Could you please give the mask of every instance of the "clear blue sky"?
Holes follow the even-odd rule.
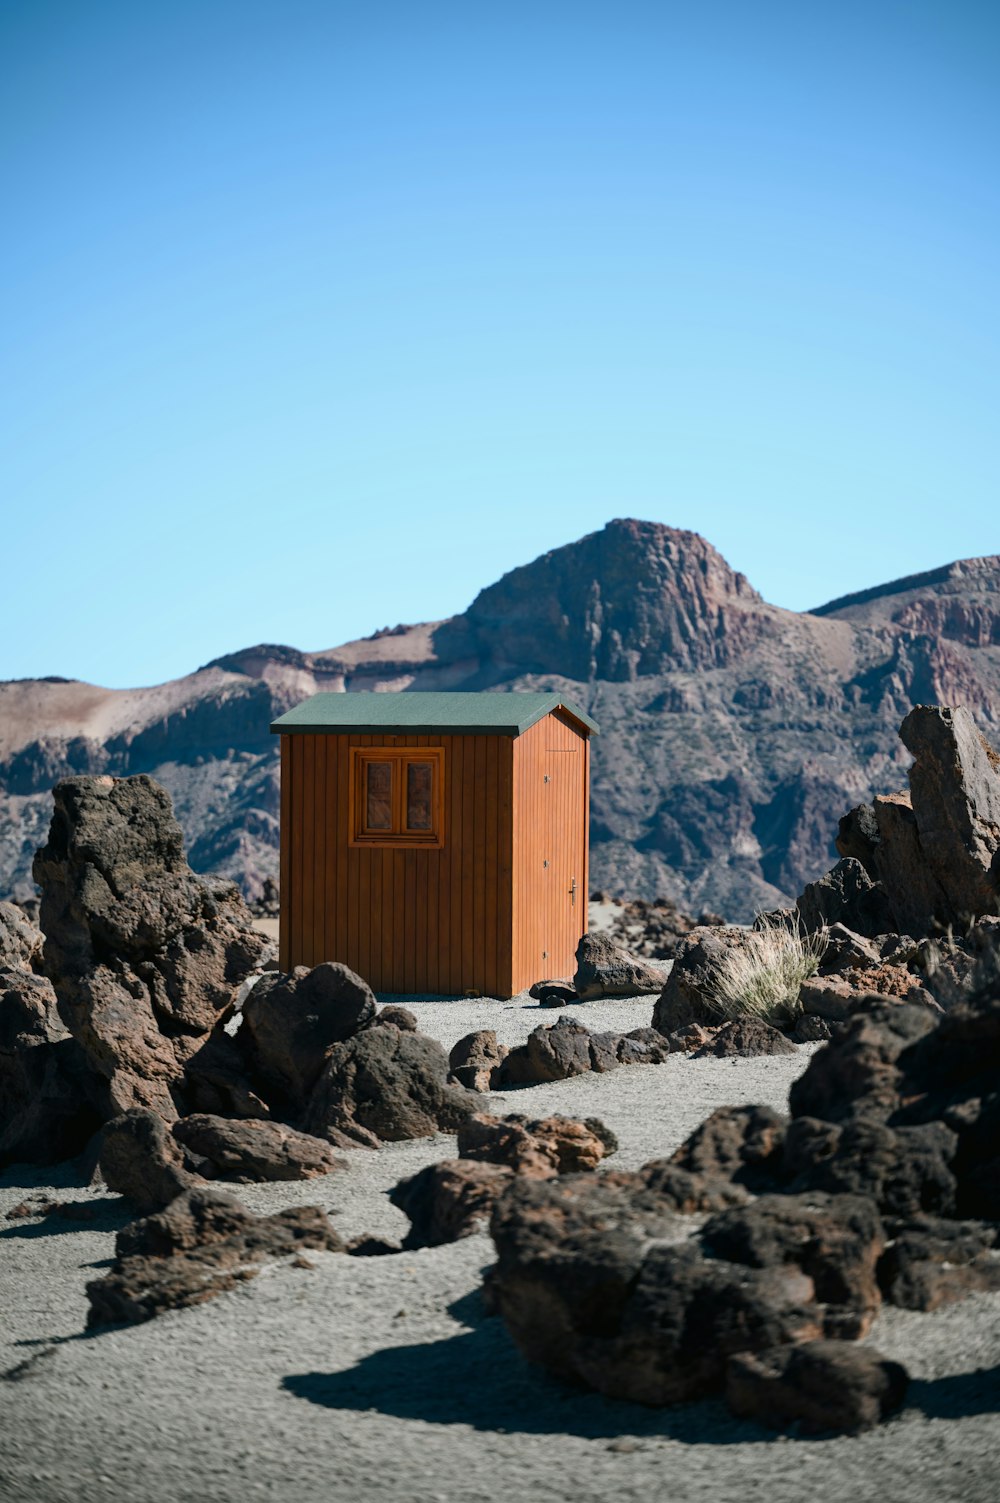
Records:
[[[962,556],[1000,551],[1000,87],[1000,8],[991,3],[852,0],[525,3],[251,0],[6,0],[0,11],[0,260],[0,448],[4,552],[0,678],[58,673],[116,685],[155,682],[258,640],[322,648],[391,623],[447,616],[507,569],[626,514],[699,530],[772,601],[795,608]]]

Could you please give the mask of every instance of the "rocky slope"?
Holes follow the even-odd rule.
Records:
[[[266,644],[228,655],[169,685],[120,692],[57,679],[0,684],[0,892],[31,893],[30,862],[48,827],[51,784],[70,772],[151,773],[171,791],[194,869],[235,877],[252,897],[277,869],[278,775],[270,719],[316,689],[553,688],[568,691],[600,721],[593,781],[593,884],[635,896],[668,895],[693,911],[709,907],[736,919],[789,900],[831,864],[838,817],[847,806],[902,786],[909,758],[895,731],[912,704],[966,704],[995,744],[1000,710],[1000,557],[963,561],[798,613],[771,606],[699,535],[641,521],[621,520],[511,572],[480,593],[466,612],[448,621],[402,627],[319,653]]]

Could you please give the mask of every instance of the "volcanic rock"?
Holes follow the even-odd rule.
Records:
[[[726,1357],[736,1350],[758,1349],[822,1334],[822,1318],[812,1303],[813,1281],[793,1267],[754,1268],[704,1256],[697,1243],[677,1247],[678,1222],[664,1201],[637,1176],[610,1173],[541,1180],[515,1179],[497,1202],[490,1225],[499,1258],[491,1277],[491,1295],[522,1354],[561,1376],[617,1398],[650,1404],[680,1402],[721,1388]]]
[[[670,1163],[694,1175],[730,1180],[754,1191],[771,1188],[782,1163],[783,1143],[789,1119],[762,1105],[719,1108],[703,1121],[673,1154]]]
[[[593,1170],[606,1157],[617,1150],[617,1139],[598,1119],[579,1120],[557,1116],[534,1121],[514,1113],[503,1118],[477,1113],[458,1127],[458,1149],[460,1158],[506,1165],[526,1177],[547,1178],[553,1175]]]
[[[409,1216],[412,1225],[401,1247],[406,1250],[435,1246],[452,1242],[486,1229],[495,1203],[515,1175],[515,1169],[499,1163],[461,1159],[438,1162],[399,1182],[389,1194],[390,1202]]]
[[[970,1293],[1000,1290],[1000,1234],[997,1227],[973,1221],[954,1221],[928,1216],[919,1216],[892,1226],[892,1238],[878,1264],[878,1276],[884,1299],[896,1305],[913,1310],[930,1311],[964,1298]]]
[[[305,1109],[301,1124],[304,1130],[336,1144],[348,1141],[365,1146],[377,1146],[380,1141],[392,1141],[429,1136],[439,1131],[453,1131],[479,1107],[475,1093],[448,1082],[449,1061],[440,1044],[419,1032],[405,1031],[392,1026],[372,1026],[329,1049],[325,1065]]]
[[[40,972],[43,941],[43,936],[18,905],[10,902],[0,901],[0,970],[12,968]]]
[[[860,1347],[847,1341],[821,1340],[756,1352],[741,1352],[728,1359],[725,1390],[728,1405],[736,1415],[778,1429],[796,1423],[806,1433],[831,1432],[854,1434],[870,1429],[903,1404],[909,1379],[904,1368],[869,1347]]]
[[[804,1195],[765,1195],[748,1204],[720,1212],[705,1224],[700,1234],[701,1244],[712,1256],[760,1269],[794,1264],[813,1282],[816,1301],[825,1307],[824,1326],[826,1335],[855,1338],[867,1332],[881,1301],[875,1269],[886,1242],[884,1231],[874,1203],[864,1196],[815,1192]]]
[[[585,1001],[603,997],[629,996],[646,993],[659,993],[663,984],[662,971],[633,955],[618,945],[604,933],[583,934],[576,951],[577,967],[574,979],[574,987],[580,999]]]
[[[803,927],[808,934],[833,924],[840,924],[860,935],[870,938],[886,933],[892,926],[892,914],[883,888],[872,880],[862,862],[845,856],[829,873],[806,887],[798,899],[796,907]]]
[[[652,1030],[640,1028],[623,1035],[607,1032],[591,1032],[585,1025],[567,1017],[561,1017],[552,1025],[539,1025],[529,1036],[526,1042],[510,1051],[500,1067],[501,1085],[529,1084],[566,1079],[589,1071],[606,1072],[621,1065],[661,1063],[669,1053],[669,1043]]]
[[[174,1138],[191,1154],[204,1163],[199,1165],[202,1173],[211,1178],[239,1182],[304,1180],[328,1173],[339,1163],[326,1142],[277,1122],[257,1120],[233,1120],[206,1114],[193,1114],[175,1122],[171,1130]]]
[[[790,1102],[793,1117],[808,1116],[838,1122],[857,1117],[885,1118],[898,1104],[900,1073],[896,1063],[903,1051],[934,1029],[936,1016],[928,1009],[917,1004],[880,1002],[851,1018],[842,1035],[814,1054],[803,1074],[791,1085]]]
[[[126,778],[76,777],[57,784],[48,842],[35,856],[34,874],[42,890],[43,967],[55,986],[63,1017],[96,1072],[106,1080],[105,1115],[110,1116],[134,1106],[149,1106],[171,1120],[183,1098],[186,1061],[206,1037],[232,1013],[241,983],[254,972],[267,951],[267,942],[254,931],[247,908],[233,884],[196,877],[184,859],[182,837],[165,790],[144,775]]]
[[[130,1199],[142,1213],[157,1211],[186,1191],[202,1184],[202,1178],[189,1167],[180,1143],[172,1137],[161,1117],[151,1109],[135,1108],[108,1122],[103,1129],[99,1153],[99,1168],[102,1179],[109,1189]]]
[[[791,1123],[785,1137],[783,1169],[795,1188],[869,1196],[886,1216],[913,1216],[923,1212],[947,1215],[954,1211],[956,1183],[951,1167],[957,1144],[956,1135],[940,1122],[894,1129],[873,1120],[850,1121],[842,1126],[802,1116]]]
[[[672,969],[654,1006],[652,1026],[665,1035],[670,1035],[690,1024],[712,1027],[724,1020],[714,997],[718,969],[728,952],[744,943],[742,930],[728,927],[722,929],[698,928],[678,946]]]
[[[915,759],[909,773],[910,790],[922,850],[928,866],[947,896],[953,918],[967,921],[977,916],[997,912],[1000,902],[1000,757],[985,740],[967,709],[919,705],[905,717],[899,735]]]
[[[463,1037],[452,1048],[449,1055],[449,1066],[452,1075],[461,1086],[480,1092],[489,1092],[499,1081],[501,1064],[509,1052],[507,1048],[498,1044],[495,1030],[479,1030]]]
[[[175,1199],[165,1211],[126,1227],[117,1239],[115,1264],[106,1277],[88,1283],[89,1329],[111,1323],[140,1323],[169,1310],[202,1303],[254,1276],[262,1264],[312,1249],[341,1252],[344,1245],[320,1207],[299,1206],[258,1218],[230,1196],[207,1188],[192,1190]]]
[[[751,1018],[741,1018],[726,1022],[716,1029],[711,1039],[698,1050],[695,1057],[744,1057],[796,1053],[795,1045],[779,1030],[759,1019]]]
[[[285,1100],[293,1111],[302,1109],[323,1070],[331,1047],[351,1038],[374,1020],[378,1007],[369,986],[344,964],[326,961],[313,968],[298,967],[289,974],[267,973],[257,982],[244,1004],[240,1039],[254,1071],[274,1095]]]
[[[14,1162],[51,1163],[80,1154],[100,1124],[97,1081],[92,1080],[82,1051],[60,1019],[54,990],[48,980],[22,968],[0,967],[0,1168]]]

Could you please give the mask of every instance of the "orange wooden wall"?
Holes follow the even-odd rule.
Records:
[[[281,735],[280,964],[283,970],[333,959],[346,963],[380,992],[510,996],[544,976],[573,975],[576,945],[587,923],[587,830],[589,739],[555,713],[516,738],[486,734],[426,736],[299,733]],[[355,746],[444,747],[444,848],[401,849],[350,845],[350,749]],[[566,894],[573,875],[579,885],[575,906]]]
[[[513,985],[516,992],[544,977],[573,977],[577,944],[588,925],[588,879],[589,739],[556,712],[543,718],[514,741],[514,855]],[[573,877],[578,885],[574,904],[568,894]]]

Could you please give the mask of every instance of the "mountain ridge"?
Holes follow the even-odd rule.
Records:
[[[1000,557],[962,560],[798,613],[770,604],[699,534],[632,519],[617,519],[605,528],[539,556],[485,587],[457,618],[393,627],[316,653],[268,643],[222,655],[179,679],[135,690],[108,690],[78,681],[24,680],[0,683],[0,891],[30,892],[30,856],[47,826],[52,783],[72,772],[149,772],[169,787],[196,867],[233,876],[252,896],[277,869],[278,774],[270,720],[316,690],[538,688],[567,692],[603,725],[593,754],[593,883],[635,896],[667,895],[691,907],[712,907],[736,919],[789,898],[828,865],[838,816],[856,800],[900,786],[909,760],[895,734],[913,702],[966,703],[995,740],[1000,691]]]

